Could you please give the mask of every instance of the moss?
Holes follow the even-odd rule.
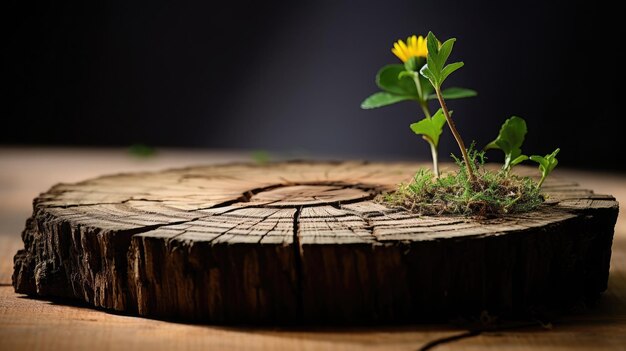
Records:
[[[435,177],[430,169],[420,169],[416,174],[411,182],[407,184],[400,184],[395,192],[380,195],[376,201],[425,215],[433,215],[454,214],[481,217],[492,217],[509,213],[518,213],[530,211],[538,207],[544,199],[534,181],[528,177],[521,177],[514,175],[508,175],[503,171],[492,171],[484,168],[484,156],[482,152],[470,151],[470,157],[477,180],[473,183],[468,180],[464,162],[454,158],[460,167],[458,171],[444,174],[439,178]]]

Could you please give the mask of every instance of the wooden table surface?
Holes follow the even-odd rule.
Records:
[[[314,327],[286,328],[193,325],[112,314],[67,302],[30,299],[14,293],[11,285],[12,257],[21,245],[20,233],[26,218],[30,215],[32,198],[55,183],[77,181],[107,173],[152,170],[190,165],[250,160],[247,153],[165,150],[150,158],[135,158],[122,149],[97,150],[0,148],[0,350],[118,350],[220,349],[267,350],[297,349],[308,350],[419,350],[424,348],[438,350],[544,350],[565,349],[588,350],[626,350],[626,216],[620,215],[616,229],[608,288],[597,305],[582,307],[579,313],[552,321],[550,329],[525,321],[506,323],[507,329],[489,331],[427,347],[436,343],[468,332],[466,328],[449,324],[372,327]],[[557,175],[575,180],[598,193],[612,193],[622,204],[626,199],[626,175],[587,172],[559,169]]]

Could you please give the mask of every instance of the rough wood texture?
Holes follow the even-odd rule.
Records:
[[[482,309],[494,314],[517,315],[548,308],[564,308],[594,296],[606,289],[613,232],[619,206],[611,196],[597,195],[567,182],[551,179],[544,187],[551,201],[536,212],[481,222],[457,217],[426,217],[387,208],[371,201],[372,196],[410,178],[418,164],[373,164],[354,162],[348,163],[280,163],[267,166],[233,165],[200,167],[153,173],[126,174],[103,177],[75,184],[59,184],[35,200],[34,212],[22,236],[26,248],[16,255],[13,283],[17,292],[33,295],[76,298],[100,307],[150,316],[228,323],[271,322],[401,322],[479,313]]]

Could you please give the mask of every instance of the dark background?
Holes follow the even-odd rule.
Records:
[[[362,99],[377,90],[373,76],[383,64],[399,62],[389,50],[396,39],[433,30],[442,40],[455,35],[458,40],[452,60],[463,60],[467,65],[445,83],[477,89],[479,98],[449,102],[466,143],[475,139],[481,147],[495,137],[502,121],[514,114],[525,118],[530,126],[524,152],[545,154],[561,146],[561,163],[567,166],[626,170],[622,153],[624,130],[616,127],[621,120],[618,103],[623,95],[618,79],[624,58],[612,50],[625,42],[620,31],[624,21],[619,11],[606,2],[481,1],[243,1],[199,2],[121,1],[51,2],[39,3],[16,1],[4,5],[3,112],[4,129],[0,143],[6,145],[126,146],[137,142],[150,145],[210,148],[261,149],[289,154],[380,159],[430,159],[428,146],[409,130],[408,125],[421,117],[418,107],[410,102],[367,112],[358,108]],[[447,130],[442,138],[441,155],[455,151],[455,143]],[[494,152],[490,157],[499,161],[500,155]]]

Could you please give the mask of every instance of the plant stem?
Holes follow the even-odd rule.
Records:
[[[416,86],[418,94],[418,96],[420,100],[420,105],[423,99],[424,100],[422,96],[422,91],[421,82],[419,81],[419,77],[417,72],[412,72],[413,80]]]
[[[418,102],[424,114],[427,118],[431,118],[431,114],[429,110],[426,97],[423,96],[423,92],[420,80],[419,79],[418,73],[414,72],[413,77],[413,79],[417,89],[419,101]]]
[[[429,142],[430,148],[431,148],[431,152],[433,164],[433,172],[436,178],[439,178],[438,159],[438,154],[437,147],[433,144]]]
[[[428,105],[426,97],[423,96],[423,92],[420,80],[419,79],[419,75],[420,74],[416,73],[412,76],[417,89],[419,101],[418,102],[426,118],[432,118]],[[429,141],[427,140],[430,146],[433,165],[433,172],[436,178],[439,178],[438,159],[438,154],[437,147]]]
[[[424,114],[427,118],[431,118],[431,115],[428,107],[426,103],[427,102],[420,102],[420,107],[421,107]]]
[[[546,178],[545,174],[544,176],[543,174],[538,184],[537,185],[538,190],[540,188],[541,188],[542,185]]]
[[[454,122],[451,117],[446,104],[444,100],[439,87],[435,87],[436,94],[444,114],[446,118],[447,123],[461,151],[466,167],[466,171],[469,179],[471,183],[475,183],[476,179],[473,170],[473,165],[471,164],[463,141],[455,126]]]

